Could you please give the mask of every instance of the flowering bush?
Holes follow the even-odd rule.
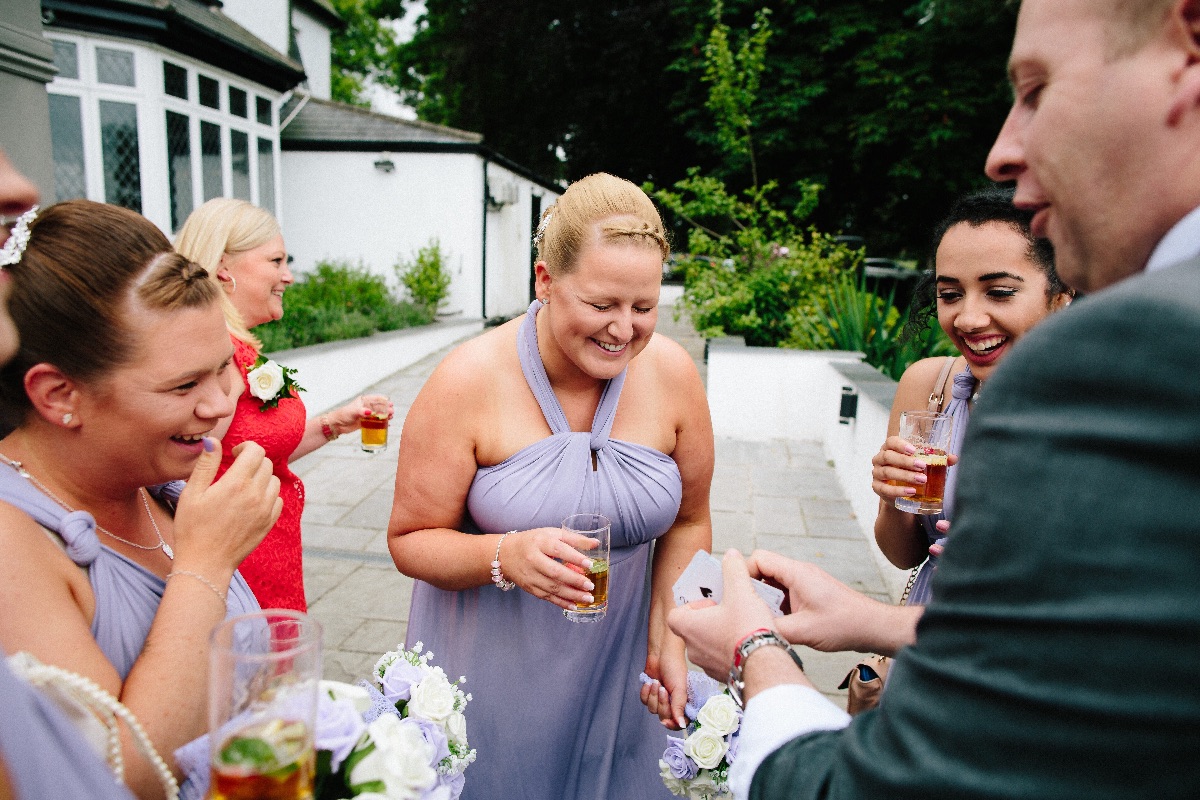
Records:
[[[476,752],[468,747],[464,710],[471,697],[457,687],[465,678],[452,683],[441,668],[430,664],[433,655],[418,642],[412,650],[397,649],[384,654],[373,668],[371,685],[362,680],[359,686],[323,681],[319,700],[316,745],[318,751],[316,800],[351,798],[362,800],[457,800],[465,783],[464,770],[475,760]]]
[[[688,704],[685,712],[691,720],[684,738],[668,736],[668,744],[659,763],[660,773],[666,786],[674,795],[699,800],[711,800],[732,796],[728,784],[728,770],[735,757],[742,712],[722,685],[697,671],[688,675]]]

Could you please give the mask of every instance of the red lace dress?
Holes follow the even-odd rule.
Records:
[[[274,526],[257,548],[243,561],[239,569],[263,608],[282,608],[306,611],[302,566],[302,553],[300,525],[304,502],[303,482],[289,469],[288,461],[303,437],[306,420],[306,411],[302,401],[295,396],[282,399],[276,408],[260,411],[262,401],[250,394],[248,387],[239,398],[231,426],[222,441],[223,458],[218,477],[224,473],[234,459],[232,451],[237,444],[251,439],[261,445],[274,466],[273,473],[279,478],[282,513]],[[251,346],[234,338],[235,360],[244,381],[258,354]]]

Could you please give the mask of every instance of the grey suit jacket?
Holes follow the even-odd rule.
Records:
[[[776,751],[756,772],[751,798],[1087,798],[1200,798],[1200,409],[1200,259],[1131,279],[1084,299],[1027,334],[988,383],[967,432],[959,475],[956,517],[915,645],[898,654],[882,708],[859,717],[844,731],[807,735]]]

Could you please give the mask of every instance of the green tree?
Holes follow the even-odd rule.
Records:
[[[396,78],[394,69],[397,59],[398,42],[390,21],[403,18],[405,11],[402,0],[332,0],[334,7],[346,22],[344,30],[334,32],[331,43],[331,95],[334,100],[365,107],[370,105],[365,92],[368,80],[395,88]]]
[[[429,0],[412,41],[399,47],[395,71],[402,94],[424,120],[480,132],[489,146],[550,179],[575,179],[602,169],[634,180],[682,177],[693,147],[669,107],[686,76],[667,69],[675,57],[670,46],[684,34],[667,0]]]

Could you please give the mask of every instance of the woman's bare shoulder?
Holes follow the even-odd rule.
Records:
[[[894,403],[904,410],[924,408],[928,405],[930,395],[935,389],[934,385],[944,368],[947,357],[938,357],[934,356],[916,361],[905,370],[899,382]],[[956,370],[953,366],[950,372],[951,377]]]
[[[507,360],[516,358],[516,319],[491,329],[456,346],[438,365],[427,384],[437,388],[443,385],[452,386],[457,390],[476,391],[487,386],[496,374],[497,365]]]

